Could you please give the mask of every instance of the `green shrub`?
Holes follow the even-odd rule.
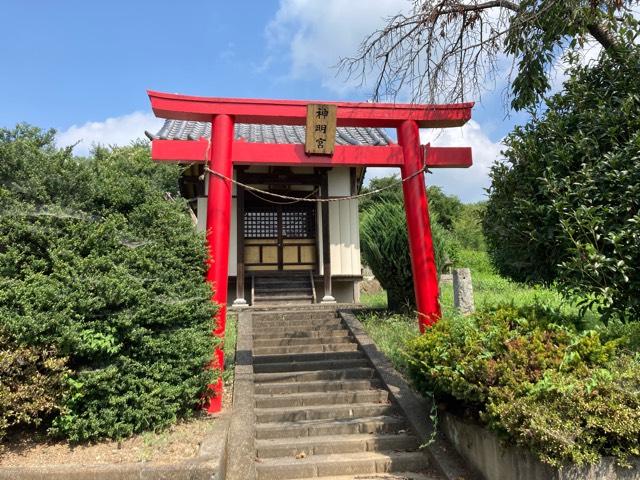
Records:
[[[439,186],[433,185],[429,185],[426,190],[430,212],[436,222],[447,230],[452,231],[454,227],[454,223],[465,211],[465,205],[455,196],[445,194]],[[396,174],[383,177],[371,178],[367,185],[362,188],[362,193],[372,192],[376,190],[383,190],[379,192],[362,198],[359,203],[359,207],[361,212],[368,210],[371,207],[383,201],[404,202],[403,197],[402,186],[400,182],[400,177]]]
[[[0,324],[9,340],[24,348],[53,349],[60,358],[67,358],[70,370],[59,405],[60,413],[52,421],[50,432],[74,440],[124,437],[143,430],[161,428],[193,412],[216,373],[204,369],[213,353],[211,291],[204,279],[205,251],[203,238],[194,231],[183,200],[166,201],[167,190],[177,196],[178,167],[153,165],[146,143],[124,148],[98,149],[92,159],[75,159],[69,150],[55,149],[52,134],[20,125],[15,131],[0,130]]]
[[[455,195],[448,195],[444,193],[441,187],[434,185],[427,186],[427,195],[430,212],[434,215],[434,220],[445,229],[453,232],[455,223],[463,214],[466,210],[465,206]]]
[[[558,282],[565,292],[586,298],[586,307],[596,303],[605,316],[616,315],[636,319],[640,313],[640,303],[636,294],[640,285],[640,163],[640,84],[637,80],[640,69],[640,48],[629,45],[629,51],[614,60],[606,55],[593,67],[574,66],[562,92],[548,100],[544,114],[533,117],[525,127],[517,127],[506,139],[505,162],[495,164],[490,172],[492,180],[484,223],[489,251],[500,273],[519,281]]]
[[[580,463],[596,461],[600,455],[613,455],[623,462],[628,456],[640,454],[640,357],[626,350],[622,339],[605,340],[598,331],[590,330],[579,332],[573,325],[579,319],[574,316],[564,317],[543,308],[500,307],[470,316],[443,319],[421,336],[410,340],[407,346],[409,370],[418,388],[469,412],[473,413],[493,430],[509,441],[533,450],[544,461],[556,465],[564,461]]]
[[[559,265],[560,284],[569,295],[583,298],[582,304],[587,308],[596,305],[607,319],[613,315],[637,320],[640,316],[640,298],[637,293],[640,289],[640,121],[637,130],[631,137],[626,145],[602,157],[594,164],[584,164],[570,177],[559,180],[549,188],[554,193],[553,206],[558,213],[561,227],[570,240],[567,258]],[[640,115],[640,97],[635,102],[636,114]]]
[[[387,291],[389,308],[393,310],[399,310],[413,306],[415,301],[404,206],[402,202],[386,200],[372,205],[361,213],[360,233],[363,258],[383,287]],[[455,259],[455,246],[449,233],[432,218],[431,225],[435,259],[439,271],[444,266],[446,259]]]
[[[477,203],[473,204],[463,204],[459,214],[453,219],[452,228],[452,232],[455,239],[460,245],[461,248],[478,251],[486,251],[486,244],[484,234],[482,230],[482,219],[484,215],[485,207],[485,203]]]

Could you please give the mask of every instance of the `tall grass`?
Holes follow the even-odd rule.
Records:
[[[456,267],[465,267],[471,270],[475,304],[477,311],[501,304],[511,304],[515,306],[540,305],[551,308],[559,313],[567,315],[578,314],[578,309],[575,304],[562,297],[555,288],[523,284],[501,277],[493,268],[486,252],[462,249],[457,256]],[[368,333],[381,351],[387,356],[399,371],[404,371],[406,366],[403,349],[408,340],[418,335],[416,316],[399,314],[386,311],[384,292],[375,294],[363,294],[361,299],[363,304],[378,310],[361,312],[357,314]],[[441,284],[440,293],[440,301],[444,317],[454,317],[458,315],[453,305],[453,288],[451,284]],[[597,323],[597,315],[588,312],[585,324]]]

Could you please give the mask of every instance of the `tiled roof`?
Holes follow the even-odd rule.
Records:
[[[252,124],[235,124],[235,139],[243,139],[248,142],[280,144],[305,142],[305,126],[268,125]],[[211,130],[211,123],[167,119],[163,126],[155,135],[149,132],[144,133],[152,140],[156,139],[171,140],[198,140],[203,137],[209,138]],[[393,143],[384,130],[375,128],[343,127],[338,127],[336,134],[336,145],[360,145],[383,146]]]

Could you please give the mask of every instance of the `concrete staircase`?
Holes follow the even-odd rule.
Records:
[[[312,278],[308,272],[291,272],[290,274],[284,275],[262,276],[254,276],[252,279],[252,305],[259,306],[281,305],[292,304],[311,304],[315,302],[312,280]]]
[[[389,400],[388,395],[371,364],[334,311],[326,310],[279,310],[253,313],[253,365],[256,475],[259,480],[318,478],[324,480],[370,479],[405,480],[433,480],[440,479],[430,467],[427,456],[418,450],[419,440],[409,429],[406,420]]]

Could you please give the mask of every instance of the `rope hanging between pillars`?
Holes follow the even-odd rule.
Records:
[[[425,151],[423,158],[423,165],[420,169],[406,177],[400,179],[396,182],[387,186],[367,192],[355,195],[334,197],[330,198],[311,198],[312,195],[317,192],[317,189],[304,197],[297,197],[279,194],[261,189],[238,181],[213,170],[208,167],[208,159],[211,146],[211,138],[209,138],[207,144],[204,161],[204,171],[234,184],[239,187],[243,188],[258,197],[266,201],[268,200],[260,197],[259,195],[264,195],[289,201],[288,203],[306,202],[319,203],[325,203],[352,200],[361,198],[377,194],[400,185],[423,173],[432,173],[427,167],[426,160],[427,156]],[[271,202],[275,204],[281,202]]]
[[[303,202],[324,203],[351,200],[357,199],[377,194],[389,189],[394,188],[402,184],[423,173],[431,173],[428,169],[425,162],[423,167],[410,175],[400,179],[396,182],[387,186],[367,192],[355,195],[344,196],[328,198],[310,198],[317,190],[315,190],[305,197],[296,197],[279,194],[261,189],[238,181],[213,170],[206,166],[204,168],[205,172],[211,174],[228,181],[254,194],[265,195],[284,200],[292,201],[292,203],[299,202]]]

